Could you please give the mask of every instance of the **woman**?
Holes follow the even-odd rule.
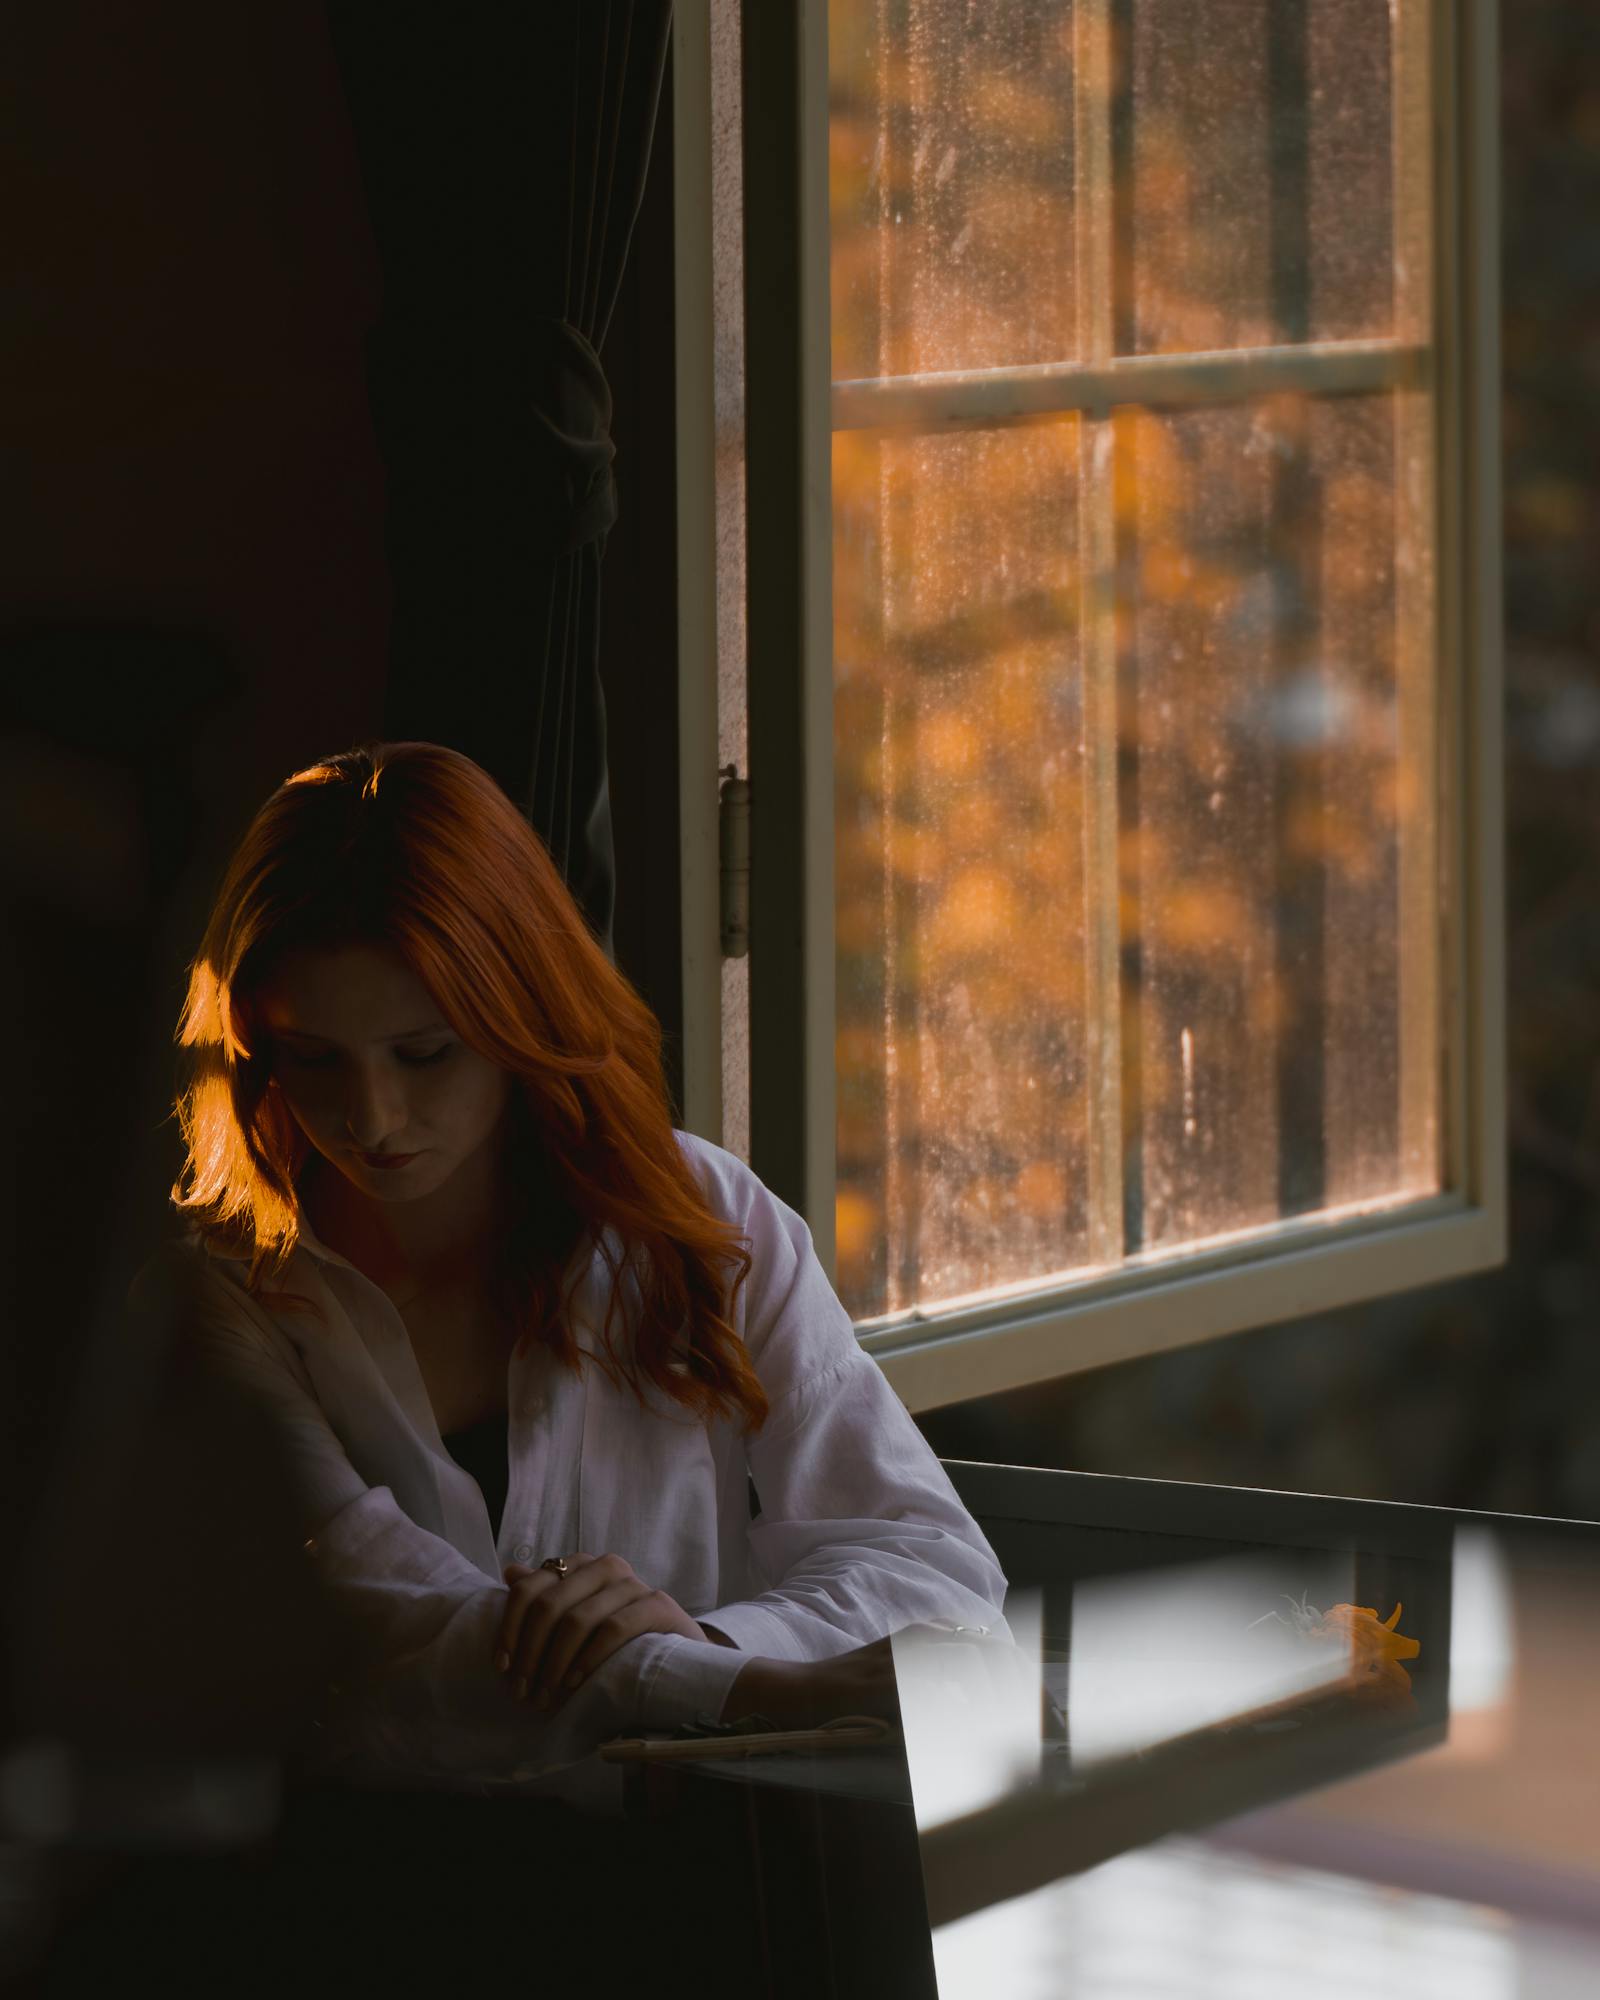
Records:
[[[538,837],[484,771],[448,748],[408,743],[361,747],[294,773],[262,806],[232,859],[192,970],[180,1036],[195,1066],[177,1107],[189,1160],[172,1196],[190,1227],[168,1253],[191,1277],[204,1351],[274,1414],[290,1455],[307,1548],[350,1643],[350,1663],[320,1714],[308,1760],[342,1776],[482,1790],[541,1789],[615,1733],[758,1713],[786,1726],[895,1705],[887,1634],[921,1622],[1004,1631],[1000,1566],[922,1436],[867,1355],[817,1261],[805,1223],[732,1154],[672,1126],[656,1020],[597,945]]]

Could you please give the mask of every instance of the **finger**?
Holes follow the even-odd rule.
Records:
[[[525,1609],[515,1644],[510,1649],[511,1663],[508,1672],[513,1682],[533,1682],[551,1634],[560,1620],[585,1599],[619,1580],[618,1568],[631,1575],[622,1559],[607,1556],[593,1559],[563,1579],[544,1571],[554,1588],[540,1591]],[[530,1579],[516,1585],[514,1594],[535,1590]],[[518,1690],[519,1699],[526,1690]]]
[[[494,1667],[502,1673],[509,1671],[530,1606],[537,1603],[542,1595],[564,1581],[556,1572],[512,1563],[504,1566],[503,1573],[509,1589],[492,1655]],[[596,1560],[592,1555],[580,1552],[567,1557],[569,1570],[575,1572]]]
[[[552,1707],[558,1709],[608,1659],[635,1636],[661,1628],[658,1591],[642,1588],[638,1594],[602,1611],[597,1603],[597,1620],[576,1651],[552,1692]]]
[[[559,1587],[564,1580],[556,1571],[512,1563],[502,1566],[508,1592],[492,1653],[492,1663],[497,1673],[510,1674],[529,1616],[545,1595]],[[569,1572],[574,1574],[602,1559],[579,1550],[566,1558]]]
[[[557,1587],[561,1580],[552,1572],[535,1571],[509,1578],[507,1599],[503,1610],[494,1663],[501,1673],[510,1671],[529,1617],[541,1598]]]
[[[551,1681],[545,1663],[554,1637],[592,1596],[621,1584],[638,1582],[623,1558],[609,1555],[591,1560],[580,1572],[566,1578],[555,1591],[544,1595],[525,1618],[509,1671],[519,1700],[527,1694],[535,1680]],[[587,1631],[587,1623],[580,1620],[580,1630]]]
[[[532,1576],[540,1573],[559,1574],[545,1569],[544,1563],[537,1566],[512,1561],[502,1566],[502,1577],[508,1580],[517,1576]],[[582,1566],[597,1559],[586,1552],[576,1552],[564,1558],[569,1570]]]
[[[533,1683],[533,1696],[553,1699],[562,1694],[568,1676],[578,1671],[576,1664],[578,1657],[625,1607],[642,1598],[655,1596],[651,1588],[635,1577],[596,1592],[560,1619],[551,1635]],[[623,1643],[621,1636],[612,1637],[609,1651]]]

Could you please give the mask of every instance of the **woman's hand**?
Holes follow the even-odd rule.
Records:
[[[568,1555],[568,1575],[512,1563],[503,1570],[510,1591],[493,1662],[506,1677],[515,1699],[555,1711],[587,1676],[629,1640],[648,1631],[674,1632],[702,1640],[709,1635],[671,1597],[641,1581],[621,1555]]]
[[[885,1637],[829,1659],[800,1662],[754,1657],[733,1682],[723,1707],[722,1718],[729,1722],[750,1714],[760,1714],[782,1728],[813,1728],[846,1715],[881,1716],[899,1725],[900,1710],[890,1638]]]

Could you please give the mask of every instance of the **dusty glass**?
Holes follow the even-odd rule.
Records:
[[[1421,1199],[1441,1187],[1441,950],[1431,351],[1429,14],[1427,0],[834,0],[830,8],[832,354],[837,385],[833,496],[839,1291],[859,1323],[1120,1269],[1126,1264]]]

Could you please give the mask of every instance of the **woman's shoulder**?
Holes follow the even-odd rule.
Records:
[[[163,1239],[140,1266],[127,1291],[127,1303],[134,1312],[168,1311],[177,1303],[242,1306],[250,1319],[247,1274],[252,1252],[248,1239],[234,1232],[208,1230],[191,1223]]]
[[[701,1136],[681,1129],[675,1135],[714,1213],[739,1228],[757,1248],[787,1246],[785,1254],[803,1258],[811,1247],[811,1233],[805,1218],[764,1183],[759,1176],[740,1156]]]
[[[755,1353],[766,1346],[769,1334],[783,1328],[782,1346],[791,1350],[786,1365],[793,1374],[815,1372],[848,1359],[858,1351],[850,1321],[820,1263],[806,1218],[775,1194],[740,1157],[700,1136],[680,1131],[677,1138],[700,1177],[713,1211],[740,1228],[754,1259],[747,1284],[740,1291],[741,1329]]]
[[[197,1225],[190,1224],[171,1232],[155,1245],[142,1264],[134,1281],[135,1288],[147,1287],[205,1271],[229,1253]]]

